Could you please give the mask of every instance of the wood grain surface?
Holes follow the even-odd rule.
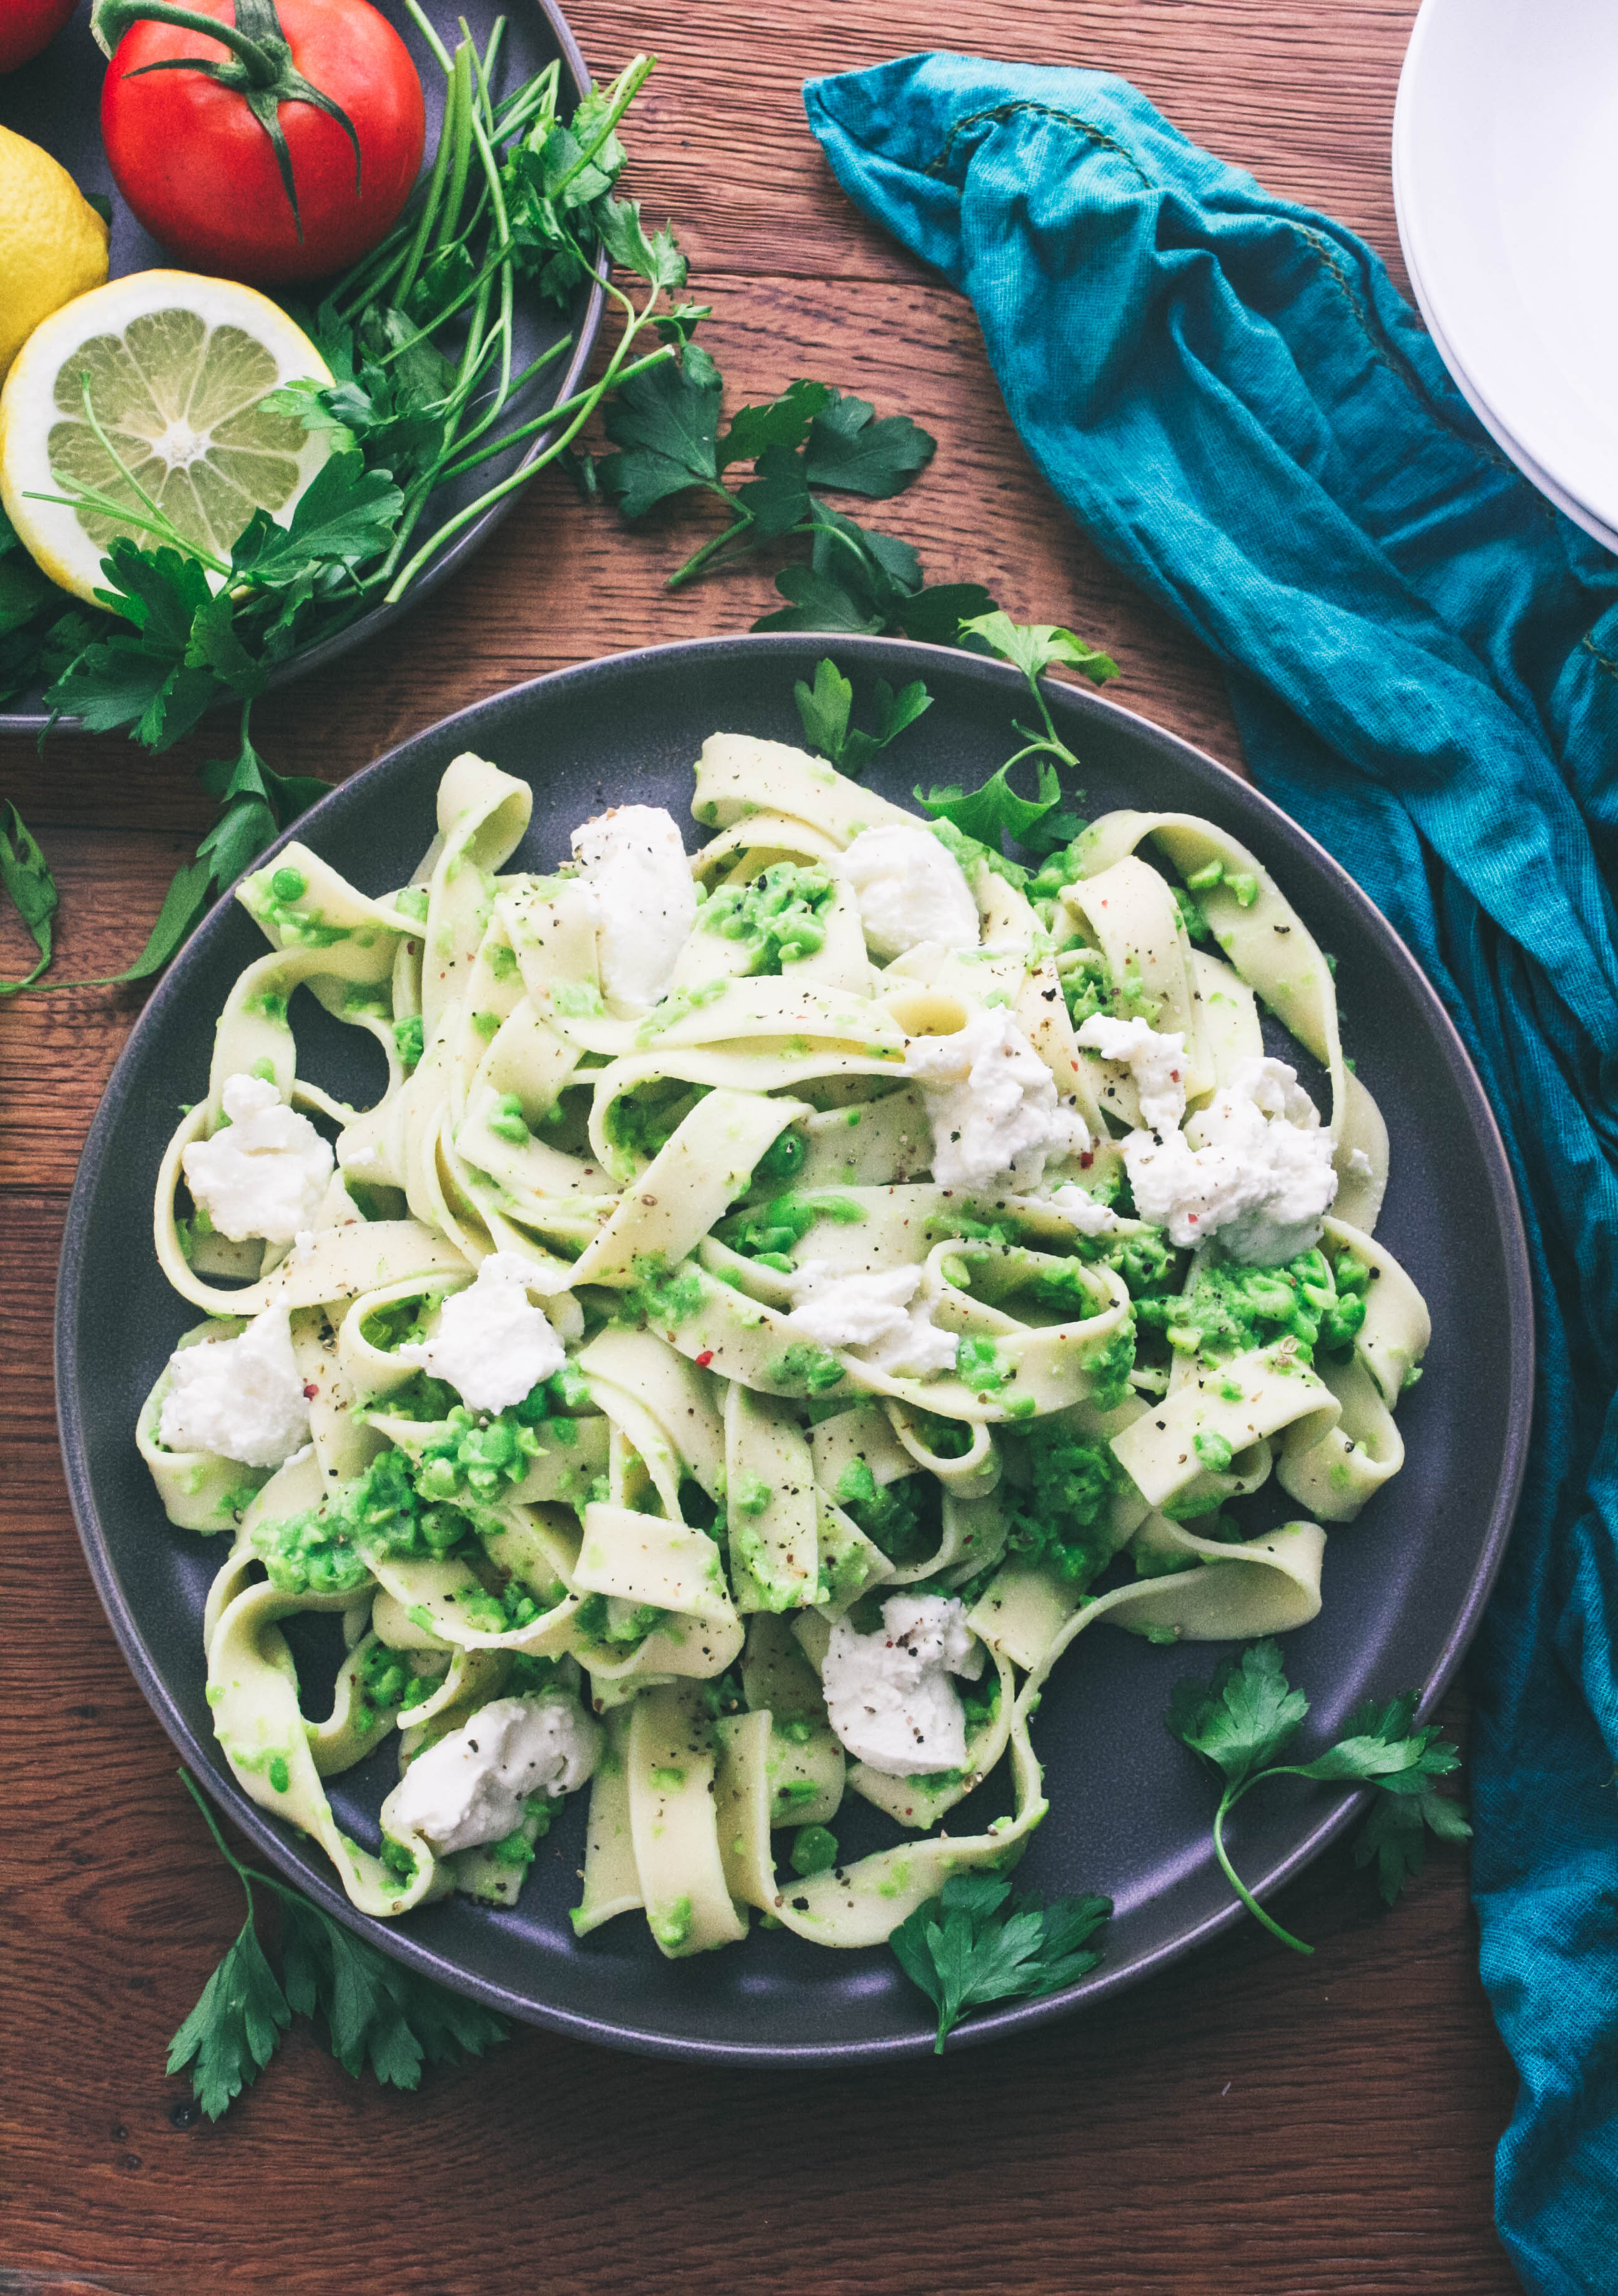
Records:
[[[49,1316],[65,1199],[87,1122],[139,1002],[138,992],[84,990],[0,1006],[0,1431],[7,1823],[0,2295],[219,2296],[219,2291],[506,2296],[506,2292],[989,2292],[989,2296],[1496,2296],[1515,2285],[1491,2225],[1491,2151],[1510,2112],[1513,2081],[1480,1989],[1464,1867],[1446,1855],[1399,1908],[1383,1915],[1338,1847],[1277,1907],[1319,1950],[1303,1963],[1250,1927],[1126,1997],[1030,2040],[892,2070],[803,2077],[686,2070],[598,2053],[537,2031],[407,2098],[349,2081],[305,2029],[222,2125],[197,2123],[185,2082],[163,2078],[163,2047],[240,1919],[240,1902],[175,1780],[173,1754],[126,1670],[81,1563],[55,1447]],[[580,0],[569,12],[593,69],[652,46],[661,61],[635,134],[636,193],[678,221],[735,398],[810,373],[916,415],[940,438],[936,465],[882,521],[916,541],[932,579],[984,578],[1014,611],[1070,623],[1109,645],[1125,668],[1118,698],[1239,765],[1220,673],[1203,651],[1105,567],[1038,483],[1003,414],[969,309],[848,209],[804,127],[801,80],[930,45],[1102,67],[1129,75],[1191,136],[1365,233],[1398,269],[1389,177],[1391,111],[1415,0],[801,0],[789,9],[727,0]],[[443,713],[541,671],[633,645],[745,627],[769,602],[768,566],[669,597],[659,585],[697,537],[685,518],[631,533],[545,481],[476,561],[402,629],[259,709],[256,731],[273,764],[337,780]],[[62,977],[113,972],[135,952],[208,814],[192,775],[211,742],[154,760],[119,741],[0,744],[0,781],[47,844],[62,892]],[[0,972],[14,971],[23,943],[0,925]]]

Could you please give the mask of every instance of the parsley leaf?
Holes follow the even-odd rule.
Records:
[[[918,642],[949,645],[957,644],[959,628],[965,619],[993,611],[993,600],[983,586],[969,583],[928,586],[896,602],[894,618],[901,633]]]
[[[877,420],[871,403],[830,391],[826,405],[816,414],[809,428],[805,462],[807,483],[883,500],[905,490],[936,453],[937,441],[906,415],[895,415]]]
[[[736,411],[719,442],[719,463],[722,469],[737,461],[754,461],[770,447],[782,447],[793,452],[805,443],[813,420],[836,399],[837,394],[825,383],[798,379],[776,399],[760,406],[744,406]]]
[[[670,225],[648,235],[641,222],[640,202],[629,200],[619,201],[606,195],[595,214],[601,240],[613,261],[662,291],[683,289],[687,278],[687,262],[677,242]]]
[[[972,586],[924,586],[921,561],[913,547],[902,539],[860,527],[855,521],[811,496],[812,540],[810,562],[787,565],[776,577],[776,589],[790,602],[787,607],[755,620],[753,630],[801,630],[862,633],[899,632],[934,642],[952,643],[963,592],[978,601],[987,595]],[[942,595],[947,603],[941,616],[935,602]]]
[[[1061,801],[1060,783],[1055,767],[1043,758],[1039,764],[1039,799],[1031,800],[1019,797],[1007,780],[1009,764],[1002,766],[979,790],[968,794],[957,785],[935,788],[928,794],[917,788],[913,793],[932,815],[951,820],[956,825],[984,844],[998,848],[1003,833],[1025,845],[1046,816]]]
[[[1073,663],[1098,684],[1119,674],[1110,657],[1057,626],[1019,625],[997,608],[962,616],[958,625],[958,642],[970,649],[998,655],[1022,670],[1042,722],[1042,730],[1014,722],[1024,742],[977,791],[967,793],[956,784],[913,793],[927,809],[998,854],[1005,835],[1038,854],[1049,854],[1068,846],[1085,826],[1080,816],[1059,809],[1062,793],[1056,766],[1077,767],[1077,757],[1059,738],[1039,682],[1040,672],[1058,660]],[[1038,797],[1023,798],[1008,779],[1014,767],[1030,758],[1037,761]]]
[[[749,515],[752,537],[761,541],[788,536],[810,517],[813,509],[801,456],[783,443],[766,446],[756,461],[754,480],[741,488],[734,497],[736,505]]]
[[[609,439],[623,451],[603,459],[596,467],[599,484],[616,499],[626,519],[637,519],[659,502],[694,486],[718,487],[717,438],[722,389],[720,375],[711,358],[699,345],[690,344],[678,362],[667,362],[625,384],[604,418]]]
[[[1224,1820],[1248,1791],[1267,1779],[1287,1775],[1318,1782],[1370,1784],[1378,1793],[1354,1849],[1357,1867],[1377,1862],[1381,1895],[1392,1905],[1405,1882],[1423,1870],[1425,1831],[1449,1841],[1468,1839],[1471,1832],[1462,1806],[1438,1794],[1432,1783],[1458,1767],[1458,1751],[1433,1724],[1413,1726],[1418,1693],[1410,1690],[1382,1704],[1368,1701],[1351,1717],[1347,1734],[1309,1764],[1278,1762],[1309,1712],[1309,1701],[1285,1681],[1278,1644],[1268,1640],[1248,1646],[1238,1661],[1225,1661],[1207,1685],[1184,1678],[1174,1687],[1166,1718],[1170,1732],[1203,1758],[1224,1779],[1212,1833],[1218,1860],[1238,1897],[1273,1935],[1302,1954],[1314,1951],[1265,1914],[1236,1873],[1224,1847]]]
[[[263,510],[257,511],[232,550],[231,572],[260,589],[283,589],[328,564],[351,565],[388,548],[405,500],[387,469],[370,466],[357,451],[330,455],[295,505],[288,527],[277,526]]]
[[[193,2094],[209,2119],[216,2120],[270,2062],[283,2033],[290,2027],[292,2011],[263,1952],[255,1930],[251,1886],[244,1881],[250,1909],[241,1931],[211,1974],[200,1998],[170,2043],[166,2070],[171,2076],[194,2062]]]
[[[1187,1678],[1176,1683],[1167,1715],[1170,1732],[1221,1771],[1229,1787],[1239,1787],[1252,1772],[1271,1762],[1294,1736],[1310,1710],[1303,1693],[1290,1690],[1283,1671],[1279,1646],[1272,1638],[1247,1647],[1238,1660],[1225,1660],[1207,1686]]]
[[[52,962],[53,922],[59,901],[56,885],[42,850],[12,800],[0,800],[0,883],[27,928],[40,955],[27,975],[13,980],[0,980],[0,996],[27,988],[39,978]]]
[[[294,2015],[324,2018],[333,2056],[357,2078],[367,2066],[380,2082],[409,2090],[418,2087],[423,2063],[455,2063],[508,2038],[504,2020],[391,1961],[287,1885],[234,1857],[195,1783],[182,1770],[182,1779],[201,1810],[217,1847],[242,1882],[249,1906],[244,1924],[170,2045],[167,2070],[172,2074],[194,2062],[193,2092],[207,2116],[216,2120],[268,2062]],[[283,1909],[284,1991],[265,1955],[255,1927],[254,1885],[270,1890]]]
[[[26,689],[43,670],[49,680],[82,646],[91,634],[88,621],[32,562],[4,510],[0,507],[0,703]]]
[[[853,688],[829,658],[823,658],[817,666],[813,688],[801,679],[793,688],[807,743],[843,772],[857,778],[873,757],[924,715],[933,701],[924,682],[917,679],[896,693],[885,680],[877,680],[873,693],[878,720],[875,733],[850,728]]]
[[[1014,663],[1031,683],[1045,670],[1060,663],[1078,668],[1094,683],[1104,684],[1119,675],[1117,664],[1107,655],[1063,627],[1042,625],[1019,625],[999,610],[963,621],[962,643],[976,639],[981,649]]]
[[[286,1994],[293,2013],[325,2018],[333,2055],[356,2078],[368,2066],[380,2082],[410,2091],[419,2087],[423,2063],[456,2062],[506,2038],[506,2027],[492,2013],[418,1977],[301,1898],[292,1897],[283,1900]]]
[[[1009,1883],[991,1874],[970,1873],[950,1876],[937,1897],[920,1906],[891,1933],[889,1942],[906,1973],[939,2009],[935,2054],[941,2054],[949,2033],[970,2009],[998,2000],[1041,1997],[1072,1984],[1100,1963],[1102,1951],[1086,1949],[1086,1942],[1111,1915],[1112,1901],[1097,1896],[1060,1898],[1045,1906],[1031,1893],[1013,1891]]]

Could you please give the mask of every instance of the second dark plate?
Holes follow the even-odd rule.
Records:
[[[114,187],[101,136],[98,108],[106,62],[90,33],[88,0],[38,59],[0,80],[0,124],[44,146],[86,192],[109,197],[113,215],[110,276],[172,266],[173,258],[139,226]],[[566,106],[571,109],[588,83],[587,67],[559,7],[546,0],[423,0],[424,12],[452,51],[464,16],[482,53],[497,16],[507,19],[495,93],[515,87],[560,58]],[[533,419],[580,388],[599,328],[604,295],[599,284],[579,293],[565,316],[532,295],[519,296],[515,312],[513,367],[518,372],[570,332],[574,341],[562,365],[546,369],[510,401],[506,415],[513,425]],[[452,540],[396,605],[379,604],[347,627],[292,658],[272,676],[271,685],[282,685],[338,659],[398,620],[443,583],[515,506],[521,489],[493,505]],[[431,498],[433,525],[443,522],[536,455],[546,441],[539,433],[438,489]],[[421,73],[427,113],[426,152],[431,161],[443,111],[443,80],[399,0],[372,0],[398,31]],[[49,722],[40,693],[30,693],[0,708],[0,732],[37,733]]]

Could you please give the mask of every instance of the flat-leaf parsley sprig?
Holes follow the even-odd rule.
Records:
[[[333,2056],[356,2078],[367,2065],[380,2082],[410,2091],[418,2087],[423,2063],[455,2063],[509,2038],[501,2018],[387,1958],[284,1883],[234,1857],[196,1783],[182,1770],[182,1780],[199,1807],[218,1849],[242,1882],[249,1908],[242,1929],[210,1976],[198,2001],[170,2043],[167,2069],[170,2075],[192,2065],[193,2094],[205,2114],[217,2120],[268,2063],[295,2014],[324,2020]],[[282,1975],[278,1980],[256,1931],[255,1886],[269,1890],[280,1905],[283,1930]]]
[[[954,785],[913,793],[933,816],[946,818],[965,834],[998,852],[1003,833],[1035,855],[1047,855],[1069,844],[1084,829],[1082,819],[1059,809],[1061,792],[1058,767],[1077,768],[1079,758],[1058,736],[1040,681],[1045,671],[1058,665],[1074,668],[1093,684],[1102,685],[1119,676],[1118,665],[1107,653],[1061,626],[1020,625],[998,609],[962,619],[958,643],[1009,662],[1023,672],[1041,722],[1038,728],[1013,720],[1023,744],[980,788],[969,793]],[[1031,759],[1037,762],[1038,794],[1032,799],[1022,798],[1008,780],[1014,767]]]
[[[1111,1917],[1112,1901],[1094,1895],[1057,1898],[1046,1905],[1031,1893],[1017,1891],[994,1873],[970,1873],[950,1876],[937,1897],[919,1906],[892,1933],[889,1941],[905,1972],[939,2010],[935,2054],[942,2054],[947,2036],[971,2009],[1003,1999],[1037,1997],[1068,1987],[1097,1965],[1103,1956],[1087,1942]]]
[[[53,951],[53,922],[59,901],[55,882],[39,846],[13,803],[0,800],[0,883],[22,920],[39,954],[28,974],[9,980],[0,980],[0,997],[29,988],[50,964]]]
[[[1368,1700],[1351,1716],[1346,1734],[1314,1760],[1300,1764],[1279,1761],[1310,1710],[1308,1699],[1286,1683],[1277,1643],[1267,1638],[1222,1664],[1208,1685],[1184,1678],[1175,1687],[1165,1718],[1170,1734],[1200,1756],[1223,1782],[1212,1830],[1216,1857],[1233,1889],[1259,1922],[1283,1943],[1306,1956],[1315,1949],[1282,1927],[1257,1902],[1231,1864],[1223,1838],[1226,1817],[1253,1787],[1277,1776],[1374,1787],[1377,1795],[1353,1852],[1357,1867],[1377,1862],[1380,1893],[1390,1906],[1423,1867],[1426,1830],[1450,1842],[1471,1838],[1463,1805],[1437,1792],[1435,1783],[1458,1767],[1458,1749],[1432,1724],[1413,1727],[1418,1693],[1412,1689],[1382,1704]]]
[[[1060,663],[1076,668],[1095,685],[1105,684],[1119,675],[1118,664],[1106,653],[1061,626],[1020,625],[998,609],[961,619],[955,636],[961,647],[1009,661],[1022,670],[1041,718],[1042,731],[1013,722],[1024,744],[974,791],[950,785],[912,792],[924,808],[993,857],[992,865],[1022,883],[1029,873],[1004,856],[1006,839],[1039,859],[1059,854],[1084,832],[1084,819],[1064,808],[1059,767],[1076,768],[1080,760],[1057,734],[1039,681],[1044,671]],[[933,700],[924,680],[915,680],[896,693],[883,679],[874,685],[876,727],[869,732],[852,726],[853,685],[831,659],[818,662],[812,685],[799,679],[794,690],[806,743],[846,775],[858,778],[875,756],[926,713]],[[1020,795],[1008,778],[1013,768],[1028,758],[1038,758],[1038,791],[1031,799]]]
[[[608,438],[620,451],[579,467],[587,492],[600,488],[631,522],[660,504],[698,492],[725,504],[730,523],[691,554],[666,582],[671,590],[737,562],[760,545],[807,537],[810,554],[780,569],[775,585],[787,604],[753,622],[753,629],[902,634],[935,644],[956,644],[963,618],[991,612],[996,602],[980,583],[925,584],[919,554],[903,539],[865,528],[823,498],[829,492],[886,500],[907,489],[931,463],[936,440],[907,415],[878,416],[873,405],[818,381],[799,378],[768,403],[742,406],[721,430],[723,381],[716,364],[704,354],[626,381],[604,417]]]

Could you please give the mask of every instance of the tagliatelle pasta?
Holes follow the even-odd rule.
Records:
[[[686,865],[662,815],[611,811],[553,874],[510,871],[532,806],[528,785],[468,755],[444,775],[435,832],[410,885],[371,898],[295,843],[239,892],[269,941],[220,1014],[206,1096],[183,1119],[158,1175],[155,1249],[174,1289],[201,1313],[143,1407],[136,1437],[171,1523],[232,1539],[205,1617],[209,1699],[225,1755],[249,1795],[323,1842],[356,1906],[392,1916],[452,1890],[510,1905],[561,1794],[592,1781],[579,1935],[637,1909],[669,1956],[739,1941],[754,1913],[834,1948],[880,1942],[954,1872],[1014,1860],[1048,1807],[1031,1733],[1050,1669],[1092,1624],[1194,1641],[1287,1631],[1319,1611],[1326,1527],[1350,1521],[1403,1460],[1394,1413],[1430,1336],[1419,1292],[1373,1236],[1387,1176],[1386,1128],[1343,1056],[1329,961],[1253,854],[1195,817],[1114,812],[1034,871],[891,805],[795,750],[720,734],[698,759],[692,813],[711,837]],[[298,1073],[298,994],[382,1046],[390,1081],[374,1108],[348,1109]],[[370,1847],[341,1831],[324,1783],[392,1740],[401,1768]],[[329,1714],[305,1712],[286,1621],[330,1611],[345,1650]],[[1327,1073],[1326,1120],[1261,1038],[1261,1008],[1279,1019]],[[852,1793],[899,1829],[891,1846],[845,1861],[830,1830]],[[603,857],[623,854],[661,922],[616,914]],[[991,1775],[1011,1805],[976,1832],[937,1830]]]

